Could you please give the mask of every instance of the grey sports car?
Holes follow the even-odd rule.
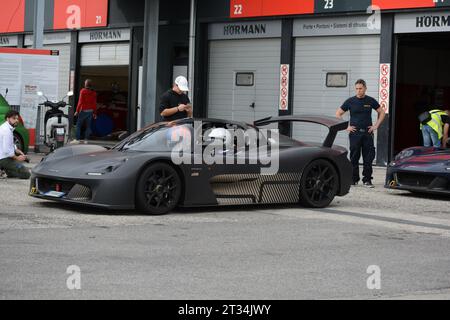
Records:
[[[344,196],[349,192],[351,181],[351,165],[345,148],[333,145],[338,132],[347,128],[347,122],[333,118],[314,116],[288,116],[260,120],[251,125],[232,121],[209,119],[188,119],[154,124],[137,132],[110,149],[92,145],[74,145],[59,149],[45,157],[32,171],[30,195],[42,199],[114,209],[136,209],[147,214],[165,214],[178,207],[296,203],[309,207],[320,208],[328,206],[336,196]],[[323,144],[301,142],[283,135],[270,136],[273,131],[263,129],[284,122],[308,122],[326,126],[330,131]],[[245,137],[240,144],[237,138],[229,134],[237,131],[243,132]],[[257,156],[266,152],[270,161],[260,161]],[[214,162],[205,159],[205,154],[213,156]],[[180,154],[185,160],[178,163]],[[276,171],[270,172],[271,165]],[[253,142],[248,136],[255,137]]]
[[[413,147],[402,151],[388,167],[386,182],[386,189],[406,190],[415,193],[428,193],[447,196],[450,196],[450,149],[446,149],[430,147]]]

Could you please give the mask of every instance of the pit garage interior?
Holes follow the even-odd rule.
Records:
[[[426,34],[415,34],[399,35],[398,40],[395,109],[394,132],[394,156],[406,148],[423,144],[423,140],[418,119],[418,115],[424,111],[437,108],[442,109],[450,109],[450,33],[428,33]]]
[[[129,97],[129,44],[124,44],[83,45],[81,52],[81,64],[79,74],[80,88],[83,88],[85,79],[92,79],[94,88],[97,93],[97,120],[93,121],[92,132],[92,139],[111,140],[116,140],[118,135],[123,131],[127,131],[128,127],[127,121],[129,109],[128,105]]]

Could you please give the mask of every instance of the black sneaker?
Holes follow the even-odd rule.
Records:
[[[357,186],[359,182],[354,182],[353,181],[352,186]]]
[[[374,184],[373,186],[372,182],[364,182],[364,186],[368,188],[374,188]]]

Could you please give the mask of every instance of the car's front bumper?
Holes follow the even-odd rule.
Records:
[[[129,189],[135,190],[132,188],[126,188],[127,182],[120,183],[116,180],[110,179],[73,179],[39,175],[33,174],[31,179],[29,195],[36,198],[53,201],[71,204],[94,207],[112,210],[131,210],[135,208],[134,199],[131,195]]]
[[[389,168],[387,173],[387,177],[385,187],[389,189],[399,190],[403,190],[420,193],[428,193],[444,195],[450,195],[450,174],[446,174],[442,173],[417,171],[401,169]]]

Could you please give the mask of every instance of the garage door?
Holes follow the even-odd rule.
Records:
[[[294,93],[294,114],[300,114],[304,113],[311,114],[318,114],[330,116],[334,116],[338,107],[348,98],[355,95],[354,84],[360,78],[367,80],[368,90],[367,94],[378,99],[380,41],[378,35],[363,36],[317,37],[296,38]],[[306,141],[322,142],[327,133],[326,128],[311,125],[295,124],[293,130],[293,137]],[[331,73],[346,74],[348,78],[346,87],[327,87],[327,75]],[[336,144],[348,147],[348,134],[341,132],[336,139]],[[377,117],[375,111],[373,117],[375,121]]]
[[[254,120],[270,116],[278,115],[279,76],[280,62],[280,39],[253,39],[251,40],[219,40],[210,42],[209,55],[208,110],[208,117],[248,122],[253,122]]]
[[[129,43],[106,43],[102,44],[87,44],[82,46],[81,51],[81,66],[102,66],[125,65],[129,65],[130,58],[129,53],[130,50]]]

